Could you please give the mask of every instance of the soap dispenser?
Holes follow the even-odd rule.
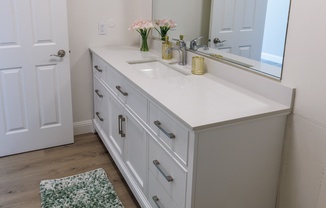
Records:
[[[172,43],[170,42],[169,41],[169,36],[165,36],[165,40],[166,41],[162,42],[162,59],[168,60],[172,59],[172,53],[168,53],[167,50],[172,47]]]

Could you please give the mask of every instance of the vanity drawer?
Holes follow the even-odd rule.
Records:
[[[154,104],[150,103],[150,109],[149,124],[151,128],[154,132],[161,140],[163,142],[182,160],[185,165],[187,165],[188,147],[189,134],[187,130],[180,125],[168,115],[164,112],[157,108]]]
[[[125,82],[121,85],[126,89],[127,93],[128,91],[128,95],[125,99],[125,101],[127,108],[137,115],[145,124],[147,120],[147,110],[148,102],[146,98],[134,88],[130,85]]]
[[[109,65],[107,65],[107,69],[106,80],[105,82],[112,92],[114,92],[115,95],[118,95],[119,91],[115,87],[121,85],[121,74],[120,76],[113,67]]]
[[[107,134],[109,133],[109,123],[108,112],[105,107],[100,106],[100,104],[96,101],[94,101],[94,118],[97,124],[101,127],[103,131]]]
[[[104,108],[108,108],[108,100],[107,91],[103,85],[100,82],[97,77],[94,76],[93,81],[94,86],[93,90],[94,98],[94,102],[95,102],[100,106]]]
[[[122,78],[111,66],[108,66],[107,71],[108,69],[107,76],[107,84],[117,98],[124,103],[125,103],[129,110],[136,114],[139,118],[145,122],[146,122],[147,114],[147,99],[133,87],[127,83],[127,81]]]
[[[94,110],[94,118],[99,125],[106,134],[108,134],[109,130],[108,118],[108,114],[107,111],[102,108],[95,103]]]
[[[93,91],[94,90],[93,94],[94,96],[94,118],[98,124],[106,134],[108,134],[109,128],[108,121],[109,123],[108,116],[108,96],[107,92],[108,93],[104,87],[94,75],[93,83],[94,85]]]
[[[185,207],[186,187],[187,172],[164,150],[162,146],[156,142],[153,138],[149,138],[149,167],[150,171],[157,180],[177,205],[179,207]]]
[[[150,171],[149,176],[149,182],[148,197],[147,195],[148,200],[153,208],[178,208],[172,199],[162,186],[153,175]]]
[[[106,81],[106,72],[107,74],[106,66],[105,62],[101,60],[98,56],[94,55],[93,56],[93,72],[95,76],[104,81]]]

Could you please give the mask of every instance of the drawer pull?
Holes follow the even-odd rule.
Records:
[[[123,131],[122,126],[122,122],[126,121],[125,120],[125,118],[121,115],[119,115],[118,118],[118,127],[119,135],[120,133],[121,137],[125,137],[126,136],[124,132]]]
[[[121,86],[116,86],[116,88],[119,92],[125,96],[128,96],[128,93],[127,92],[123,92],[121,89]]]
[[[164,128],[161,127],[161,123],[158,121],[154,121],[154,124],[167,136],[171,139],[175,138],[175,135],[172,133],[167,132]]]
[[[95,90],[96,94],[101,98],[103,97],[103,95],[99,93],[99,90]]]
[[[173,178],[169,175],[165,174],[163,170],[161,169],[159,165],[160,165],[159,161],[157,160],[153,160],[153,163],[160,172],[168,182],[174,181],[173,180]]]
[[[98,72],[102,72],[103,70],[98,67],[100,66],[96,65],[94,67]]]
[[[158,208],[163,208],[160,204],[159,206],[158,200],[159,202],[159,199],[156,195],[152,197],[152,198],[154,202]]]
[[[104,121],[105,120],[101,117],[99,112],[96,112],[96,116],[98,117],[100,121]]]

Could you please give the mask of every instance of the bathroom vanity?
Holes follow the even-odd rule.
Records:
[[[205,63],[212,73],[198,76],[189,74],[189,67],[179,67],[172,63],[161,62],[160,55],[153,52],[140,52],[138,48],[128,47],[101,47],[91,48],[93,67],[94,93],[94,127],[117,165],[139,203],[142,207],[183,208],[221,207],[226,208],[275,208],[286,119],[291,110],[293,90],[273,80],[246,72],[253,79],[246,85],[246,76],[238,83],[232,81],[232,71],[226,72],[218,65],[209,61]],[[270,88],[272,93],[266,93],[263,88]],[[258,84],[255,91],[254,84]]]

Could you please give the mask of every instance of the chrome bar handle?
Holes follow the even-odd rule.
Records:
[[[173,180],[172,176],[165,174],[163,170],[161,169],[159,165],[160,165],[159,161],[157,160],[153,160],[153,163],[160,172],[168,182],[172,182]]]
[[[96,112],[96,116],[98,117],[100,121],[104,121],[105,120],[101,117],[99,112]]]
[[[96,94],[101,98],[103,97],[103,95],[99,93],[99,90],[95,90]]]
[[[157,120],[158,121],[154,121],[154,124],[167,136],[171,139],[175,138],[175,135],[172,133],[167,132],[163,127],[162,129],[161,123]]]
[[[121,89],[121,86],[116,86],[116,88],[119,92],[125,96],[128,96],[128,93],[127,92],[123,92]]]
[[[162,208],[160,204],[159,206],[158,200],[159,202],[159,198],[155,195],[156,196],[152,196],[152,198],[154,202],[158,208]]]
[[[125,118],[121,115],[119,115],[118,118],[118,127],[119,135],[120,133],[121,137],[125,137],[126,136],[124,132],[123,131],[122,126],[122,122],[126,121],[125,120]]]
[[[96,65],[94,67],[97,71],[102,72],[103,70],[98,67],[100,66]]]

